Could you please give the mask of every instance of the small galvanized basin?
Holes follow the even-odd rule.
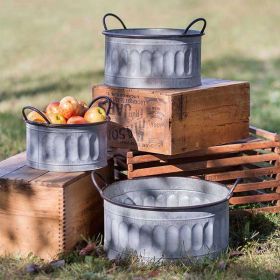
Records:
[[[47,117],[42,112],[35,108],[30,106],[25,106],[22,111],[26,126],[26,139],[27,161],[27,165],[34,168],[43,170],[63,172],[85,171],[98,169],[107,166],[107,121],[97,123],[83,124],[76,124],[64,125],[51,124]],[[45,119],[47,123],[40,123],[29,121],[25,113],[26,110],[33,110],[40,114]],[[108,105],[107,116],[109,112],[111,104],[111,100],[107,97],[102,96],[95,99],[91,102],[90,106],[100,99],[106,99]]]

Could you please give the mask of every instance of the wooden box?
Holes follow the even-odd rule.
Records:
[[[212,181],[220,182],[231,186],[237,178],[243,179],[241,183],[235,190],[234,195],[230,200],[230,205],[239,205],[252,211],[257,211],[280,212],[280,149],[279,135],[263,130],[250,127],[251,135],[249,138],[230,144],[210,147],[206,149],[174,156],[167,156],[156,154],[134,152],[130,151],[124,154],[124,158],[119,155],[116,157],[121,177],[125,174],[130,179],[148,176],[193,176]],[[116,152],[120,154],[121,150]]]
[[[22,153],[0,162],[0,254],[19,254],[24,256],[31,253],[45,259],[50,259],[55,258],[57,254],[70,250],[84,237],[89,237],[103,231],[103,204],[102,200],[92,184],[89,172],[67,173],[62,173],[48,172],[29,168],[25,163],[25,153]],[[112,159],[109,166],[102,169],[102,173],[111,181],[113,174]]]
[[[94,97],[105,95],[113,98],[113,105],[111,111],[111,123],[108,135],[110,147],[115,147],[169,155],[177,154],[200,149],[215,145],[227,143],[235,140],[244,138],[248,136],[250,105],[249,86],[248,82],[241,82],[210,79],[204,79],[201,87],[187,89],[177,89],[163,90],[141,89],[114,88],[103,85],[94,86],[92,90]]]

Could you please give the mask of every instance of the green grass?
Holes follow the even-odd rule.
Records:
[[[114,12],[121,16],[128,27],[185,27],[194,17],[203,16],[208,20],[206,34],[203,38],[202,55],[202,75],[220,78],[242,80],[248,80],[251,84],[251,122],[264,128],[280,132],[278,127],[280,95],[280,48],[280,37],[274,32],[279,23],[280,9],[280,1],[269,0],[258,4],[253,0],[244,1],[238,0],[225,4],[222,0],[198,1],[191,0],[187,1],[176,0],[172,1],[172,6],[168,0],[151,2],[147,0],[137,1],[114,0],[104,1],[59,1],[49,0],[43,5],[39,2],[34,0],[26,1],[0,1],[0,32],[1,36],[0,53],[0,129],[6,131],[12,129],[5,113],[9,113],[16,127],[23,127],[20,111],[23,105],[29,104],[39,107],[46,105],[50,100],[58,99],[66,95],[74,95],[90,101],[90,85],[102,82],[104,57],[104,39],[102,33],[102,16],[108,11]],[[24,133],[17,133],[12,140],[18,143],[15,147],[0,149],[0,159],[24,149]],[[118,26],[117,22],[112,19],[108,19],[108,25],[114,27]],[[0,147],[6,146],[6,137],[0,137]]]
[[[61,256],[65,261],[65,265],[59,268],[53,268],[49,263],[45,263],[35,257],[31,256],[23,259],[12,257],[0,258],[0,279],[7,279],[9,278],[18,279],[115,279],[188,279],[279,279],[280,275],[280,268],[279,264],[280,256],[280,231],[279,229],[280,219],[279,215],[257,215],[253,217],[244,216],[231,218],[231,232],[230,247],[228,251],[215,261],[206,259],[201,262],[184,263],[182,262],[159,264],[161,263],[152,263],[147,265],[143,265],[134,257],[121,261],[111,261],[107,260],[103,251],[100,242],[94,252],[86,256],[79,256],[79,248],[67,255]],[[37,264],[39,268],[37,273],[27,273],[26,268],[28,264]]]
[[[192,18],[202,16],[208,20],[206,34],[203,38],[202,57],[202,71],[204,76],[229,79],[248,80],[251,84],[251,123],[266,129],[280,132],[280,47],[280,37],[277,31],[280,15],[280,2],[273,0],[260,1],[250,0],[245,1],[199,0],[148,1],[102,0],[60,1],[48,0],[43,2],[32,0],[26,1],[12,0],[8,1],[0,0],[0,160],[25,149],[25,130],[21,115],[22,105],[33,105],[41,108],[53,99],[58,99],[66,95],[73,95],[90,101],[90,85],[102,82],[104,57],[104,39],[102,33],[102,16],[107,12],[118,13],[129,27],[185,27]],[[190,266],[182,264],[141,268],[132,260],[126,264],[112,263],[101,257],[86,258],[77,256],[75,252],[67,256],[67,264],[63,268],[52,271],[47,264],[36,278],[43,279],[52,277],[65,278],[103,279],[110,278],[123,279],[137,277],[172,279],[275,279],[280,277],[279,266],[279,229],[280,223],[279,216],[272,215],[246,219],[242,221],[232,221],[231,234],[231,250],[241,250],[245,255],[229,258],[230,253],[223,256],[221,260]],[[6,257],[0,259],[0,278],[32,278],[34,276],[24,273],[25,264],[35,261],[33,257],[23,259]],[[115,27],[118,23],[109,19],[108,25]],[[227,264],[224,271],[221,261]]]

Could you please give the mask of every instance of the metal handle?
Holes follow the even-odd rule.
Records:
[[[240,182],[241,180],[241,178],[238,178],[235,182],[233,186],[230,190],[229,194],[227,195],[227,199],[230,199],[232,197],[234,190]]]
[[[203,34],[207,24],[206,20],[203,18],[198,18],[194,20],[193,20],[186,28],[183,34],[185,34],[185,36],[191,27],[192,26],[196,23],[200,21],[204,22],[203,23],[203,26],[200,32],[200,36],[201,35]]]
[[[94,170],[92,173],[91,171],[91,178],[94,185],[98,191],[101,197],[104,199],[103,191],[107,188],[107,184],[104,179],[100,174],[95,172]],[[96,177],[96,176],[100,177],[98,178],[101,179],[104,184],[104,186],[102,189],[97,182]]]
[[[106,99],[106,101],[101,103],[103,104],[101,105],[106,105],[104,104],[108,103],[108,108],[107,106],[106,114],[108,117],[111,108],[112,102],[111,98],[110,98],[107,96],[100,96],[96,98],[91,101],[89,105],[89,108],[92,107],[93,104],[97,101],[101,99]]]
[[[29,110],[37,112],[39,115],[43,117],[43,119],[48,123],[46,124],[51,124],[51,123],[44,113],[42,112],[38,109],[34,107],[30,106],[25,106],[22,108],[22,112],[23,118],[26,120],[24,121],[28,121],[28,119],[25,113],[25,110],[29,109]]]
[[[104,15],[103,20],[103,25],[105,30],[108,30],[106,23],[106,18],[109,16],[115,17],[120,22],[124,29],[127,29],[123,21],[116,15],[112,13],[108,13]]]

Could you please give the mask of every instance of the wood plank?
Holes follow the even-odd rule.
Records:
[[[228,158],[215,160],[211,160],[199,162],[188,163],[184,164],[170,165],[159,166],[147,168],[137,169],[130,171],[131,175],[135,177],[144,176],[151,176],[153,175],[173,173],[185,171],[190,171],[208,168],[221,167],[230,166],[234,166],[246,163],[255,162],[259,162],[268,161],[279,157],[277,154],[266,154],[268,155],[246,156],[236,157],[232,158]]]
[[[12,172],[26,165],[26,152],[22,152],[22,153],[15,155],[7,159],[0,162],[0,177],[7,175],[7,174]]]
[[[1,236],[0,241],[0,255],[2,256],[9,255],[20,256],[24,257],[30,255],[31,252],[35,255],[46,260],[50,260],[57,257],[57,255],[61,252],[59,244],[60,244],[60,222],[58,218],[35,217],[24,215],[9,215],[6,213],[0,213],[0,221],[1,227],[0,232]]]
[[[63,173],[55,172],[49,172],[39,177],[32,181],[33,183],[37,183],[43,186],[56,187],[65,187],[68,185],[72,184],[77,181],[90,174],[90,170],[86,172],[67,172]],[[105,167],[100,169],[100,172],[106,174],[104,173],[109,174],[111,171],[109,173],[108,169],[112,170],[114,165],[114,161],[113,158],[109,158],[111,159],[108,159],[108,165]]]
[[[32,182],[35,183],[39,184],[43,186],[58,187],[62,187],[66,184],[70,184],[74,182],[87,175],[87,172],[70,172],[66,173],[54,172],[48,172],[39,177],[34,179]]]
[[[229,200],[230,204],[235,205],[245,204],[249,203],[264,202],[278,200],[280,199],[280,194],[278,193],[273,193],[269,194],[253,195],[252,195],[237,197],[233,197]]]
[[[36,169],[31,168],[27,166],[22,166],[24,167],[19,168],[14,171],[3,176],[2,176],[0,180],[4,179],[11,180],[22,180],[26,182],[29,182],[39,177],[48,172],[48,171]]]
[[[210,155],[223,154],[246,151],[249,150],[269,148],[274,147],[278,147],[280,143],[273,141],[259,141],[257,142],[237,144],[232,144],[217,146],[210,147],[206,149],[191,152],[172,156],[168,156],[157,154],[153,154],[139,155],[133,156],[132,152],[129,153],[129,157],[127,157],[127,163],[133,164],[149,162],[158,161],[162,161],[160,160],[166,161],[170,159],[192,157]]]
[[[145,157],[146,155],[141,156],[135,156],[135,158],[137,157],[137,161],[136,163],[134,162],[133,164],[141,164],[141,168],[143,165],[150,166],[155,166],[155,164],[160,164],[158,165],[166,164],[170,164],[174,165],[182,163],[189,163],[209,160],[220,159],[228,157],[229,157],[229,154],[214,154],[210,155],[201,155],[197,156],[179,157],[173,157],[162,159],[160,159],[160,154],[157,160],[146,161],[150,158]],[[235,152],[230,154],[230,157],[233,157],[240,156],[240,153]],[[128,160],[129,163],[132,160]],[[147,155],[147,156],[151,156],[149,155]]]
[[[253,126],[250,126],[250,132],[256,135],[264,138],[269,139],[273,141],[279,141],[280,139],[278,134],[277,133],[273,133],[265,130],[263,129],[257,128]]]
[[[59,198],[62,194],[61,190],[57,188],[55,189],[48,188],[38,185],[34,185],[17,181],[17,183],[13,181],[8,181],[5,183],[1,183],[0,190],[0,213],[7,215],[30,216],[44,219],[45,218],[50,218],[50,219],[58,217],[58,213],[60,209],[59,202]]]
[[[266,181],[254,183],[246,183],[237,185],[237,186],[234,191],[234,192],[239,193],[237,192],[242,192],[255,190],[262,189],[275,188],[279,186],[280,185],[280,181],[278,180],[272,180],[270,181]],[[231,186],[228,187],[232,187],[232,184]]]
[[[82,239],[82,237],[89,238],[98,233],[103,232],[103,201],[96,189],[92,184],[90,175],[89,174],[80,180],[73,183],[67,186],[64,190],[64,217],[63,222],[64,226],[63,233],[64,238],[63,242],[65,251],[72,249],[76,244],[76,243]]]
[[[211,181],[222,181],[231,180],[239,178],[250,178],[255,177],[280,173],[280,168],[278,167],[267,167],[263,168],[253,169],[250,170],[234,171],[219,173],[206,175],[204,179]]]

